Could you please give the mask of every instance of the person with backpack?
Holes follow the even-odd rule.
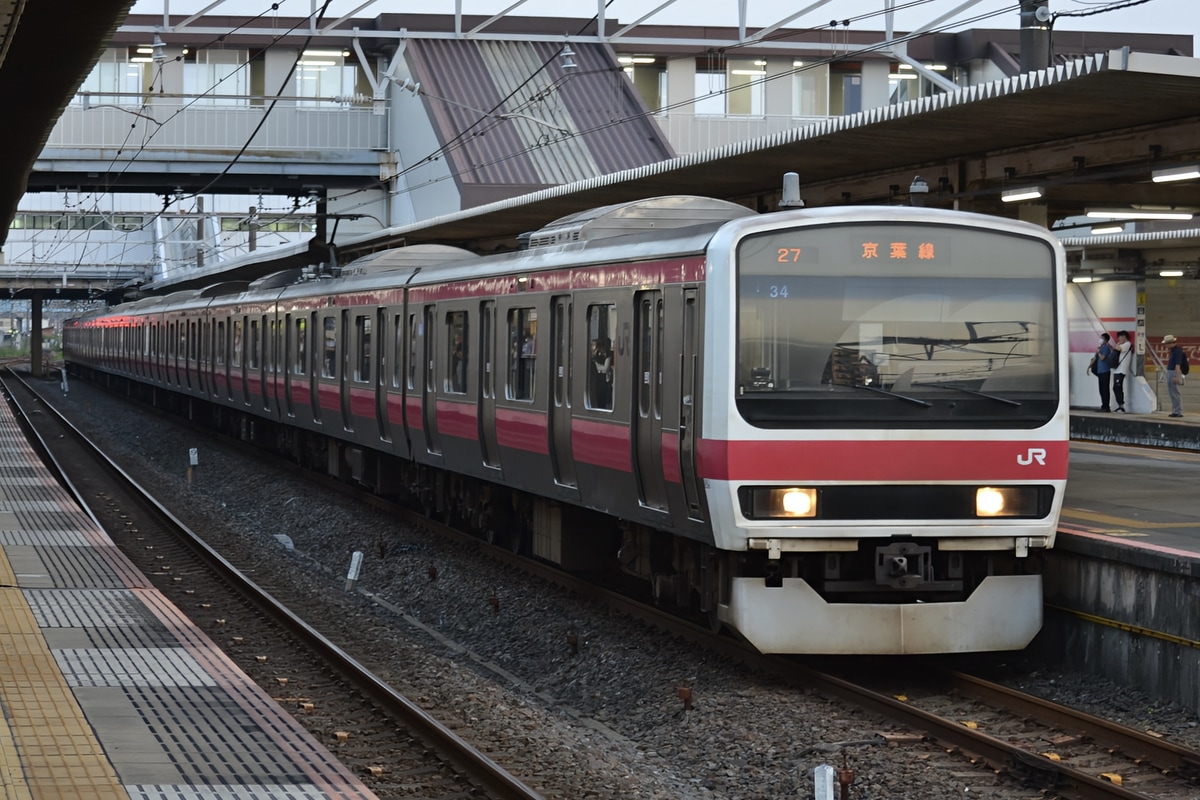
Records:
[[[1117,332],[1117,343],[1114,347],[1115,363],[1112,368],[1113,382],[1112,387],[1116,402],[1116,412],[1126,412],[1124,405],[1125,398],[1124,391],[1124,383],[1129,370],[1132,359],[1132,347],[1127,330],[1122,330]]]
[[[1114,358],[1118,351],[1112,346],[1110,335],[1106,332],[1101,334],[1101,342],[1096,351],[1096,355],[1092,360],[1092,369],[1098,380],[1099,392],[1101,401],[1100,412],[1110,412],[1110,388]]]
[[[1170,417],[1182,417],[1181,387],[1184,381],[1184,376],[1188,374],[1189,368],[1187,357],[1174,335],[1165,335],[1162,341],[1165,346],[1170,346],[1167,364],[1167,384],[1172,406]]]

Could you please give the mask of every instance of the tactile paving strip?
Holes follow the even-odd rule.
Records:
[[[177,780],[162,780],[163,771],[161,765],[147,765],[136,753],[127,760],[118,752],[108,752],[122,783],[211,785],[253,783],[266,785],[311,783],[297,764],[293,763],[234,699],[220,687],[125,687],[122,691],[177,775]],[[80,692],[81,704],[101,741],[106,741],[110,727],[117,733],[130,727],[124,715],[110,716],[90,707],[87,692]]]
[[[25,530],[6,530],[0,531],[0,546],[40,546],[85,547],[90,544],[88,538],[81,531],[74,529],[46,530],[27,529]]]
[[[69,685],[74,686],[160,686],[217,686],[215,682],[186,650],[175,648],[78,649],[55,649],[53,653]]]
[[[45,590],[25,590],[25,596],[40,628],[49,628],[143,626],[156,623],[154,618],[129,590],[102,589],[81,591],[49,589]]]
[[[131,800],[328,800],[329,796],[312,786],[292,785],[276,785],[272,786],[254,785],[198,787],[170,786],[125,785]]]
[[[33,549],[51,580],[53,588],[106,589],[126,588],[124,581],[110,570],[107,565],[97,559],[95,549],[88,547],[34,547]]]

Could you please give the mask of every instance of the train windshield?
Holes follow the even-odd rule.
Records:
[[[901,224],[845,225],[773,231],[744,238],[737,248],[738,287],[737,404],[743,418],[764,428],[826,427],[1034,427],[1047,421],[1056,410],[1055,305],[1057,293],[1054,250],[1038,239],[968,227]]]

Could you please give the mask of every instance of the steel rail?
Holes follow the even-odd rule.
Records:
[[[161,519],[164,524],[179,532],[189,546],[215,571],[244,594],[255,606],[307,646],[322,654],[345,679],[434,748],[444,758],[482,787],[488,797],[506,800],[545,800],[538,793],[372,673],[346,652],[290,611],[212,548],[148,492],[79,430],[44,397],[11,369],[5,371],[41,401],[40,407],[52,415],[95,455],[97,461],[120,481],[128,485]],[[54,462],[48,446],[32,431],[37,449],[51,461],[52,468],[61,475],[66,475],[61,465]],[[13,403],[20,407],[7,384],[0,378],[0,385]],[[85,502],[68,482],[68,486],[85,509]]]

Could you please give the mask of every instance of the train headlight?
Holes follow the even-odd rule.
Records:
[[[1031,498],[1026,497],[1027,492],[1021,487],[981,487],[976,490],[975,511],[977,517],[1002,517],[1027,516],[1030,512],[1029,507]]]
[[[754,519],[796,519],[816,517],[817,507],[817,492],[816,488],[791,487],[755,487],[743,492],[743,509],[747,517]]]

